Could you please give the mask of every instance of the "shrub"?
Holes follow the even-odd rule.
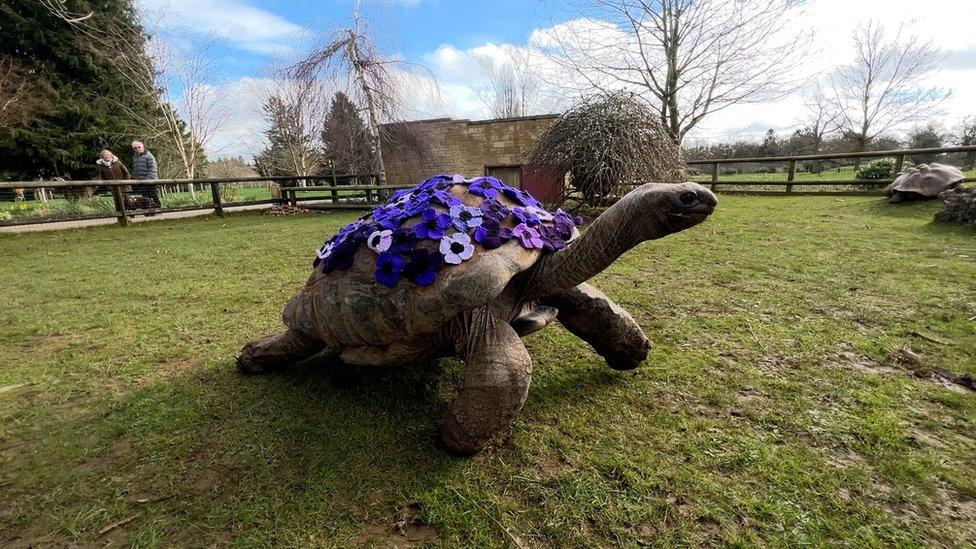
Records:
[[[943,202],[943,207],[935,216],[936,220],[961,223],[976,224],[976,188],[955,187],[940,193],[939,197]]]
[[[682,180],[684,166],[678,146],[661,123],[659,115],[633,96],[623,92],[597,96],[582,101],[557,119],[539,136],[527,154],[527,163],[564,174],[571,173],[571,181],[587,203],[600,203],[602,198],[616,196],[624,186],[652,181],[665,182],[677,182]]]
[[[894,158],[881,158],[870,163],[858,169],[855,174],[855,178],[859,180],[888,179],[892,175],[896,162]]]

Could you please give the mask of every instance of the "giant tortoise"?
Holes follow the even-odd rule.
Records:
[[[531,359],[520,337],[536,331],[555,318],[571,332],[589,343],[613,369],[633,369],[646,358],[650,343],[632,316],[586,281],[610,265],[620,255],[645,240],[660,238],[703,222],[717,204],[714,194],[696,183],[664,184],[648,183],[636,188],[599,216],[581,236],[576,227],[582,220],[560,210],[551,213],[529,194],[489,177],[467,179],[454,175],[438,175],[414,187],[395,193],[388,203],[340,230],[319,249],[305,287],[287,304],[282,315],[288,330],[248,342],[237,360],[239,371],[250,373],[293,363],[330,347],[345,363],[361,365],[410,365],[444,356],[459,356],[465,363],[463,386],[443,424],[441,435],[447,446],[461,453],[476,453],[493,435],[512,421],[526,399],[532,371]]]

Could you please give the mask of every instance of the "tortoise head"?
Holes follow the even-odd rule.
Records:
[[[525,277],[525,297],[540,297],[554,294],[583,282],[600,272],[626,251],[647,240],[656,239],[690,228],[704,221],[713,211],[718,201],[711,191],[693,181],[677,184],[648,183],[634,189],[600,215],[580,237],[562,250],[543,256],[532,272]]]

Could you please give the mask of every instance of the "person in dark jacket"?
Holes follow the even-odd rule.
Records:
[[[127,167],[109,150],[101,150],[99,159],[96,163],[98,171],[98,177],[102,180],[127,180],[132,178]]]
[[[133,159],[133,174],[135,179],[140,180],[154,180],[158,178],[158,169],[156,160],[152,153],[146,149],[144,144],[139,141],[133,141],[132,146],[134,152]],[[157,208],[161,206],[158,193],[158,185],[133,185],[133,191],[144,196],[152,201]]]

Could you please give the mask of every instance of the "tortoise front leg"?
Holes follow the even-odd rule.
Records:
[[[471,313],[470,319],[457,344],[459,355],[466,364],[462,389],[445,419],[442,429],[442,438],[448,447],[460,453],[470,454],[479,451],[496,432],[509,425],[521,408],[527,396],[532,370],[531,359],[519,336],[509,323],[496,317],[487,306]]]
[[[572,333],[590,344],[598,354],[604,357],[609,367],[619,370],[627,370],[635,368],[646,359],[651,343],[631,315],[593,286],[584,283],[561,293],[545,298],[543,302],[559,309],[557,320]]]
[[[237,369],[243,373],[261,373],[272,369],[289,365],[310,357],[323,350],[326,346],[324,342],[311,338],[291,329],[282,332],[265,336],[247,343],[237,358]]]

